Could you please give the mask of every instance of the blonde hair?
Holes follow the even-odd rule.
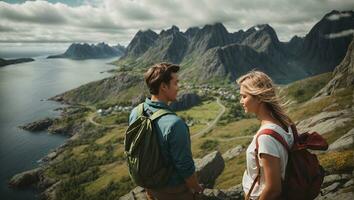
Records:
[[[280,101],[280,98],[276,94],[275,87],[272,80],[269,76],[264,73],[260,71],[254,70],[242,76],[236,80],[237,84],[243,87],[246,93],[256,97],[262,102],[264,102],[271,112],[271,115],[276,119],[282,123],[282,125],[289,126],[293,124],[292,120],[287,116]]]

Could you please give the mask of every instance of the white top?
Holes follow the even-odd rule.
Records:
[[[288,143],[289,147],[292,147],[294,140],[292,132],[292,128],[288,127],[288,132],[285,132],[285,130],[279,126],[275,124],[266,124],[261,126],[256,135],[254,136],[252,141],[248,147],[246,153],[246,158],[247,166],[245,171],[243,177],[242,183],[244,192],[247,194],[251,187],[253,182],[256,177],[258,172],[257,167],[255,156],[256,141],[256,137],[261,130],[266,129],[271,129],[280,134],[284,139]],[[274,156],[280,158],[281,168],[281,173],[282,179],[284,179],[286,166],[287,165],[288,155],[287,149],[279,142],[271,136],[267,135],[262,135],[258,137],[259,148],[258,151],[258,157],[261,153]],[[257,199],[260,195],[265,185],[264,180],[262,163],[259,156],[259,162],[261,169],[261,177],[260,184],[256,183],[254,187],[251,195],[250,195],[252,199]]]

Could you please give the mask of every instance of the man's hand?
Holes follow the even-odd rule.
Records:
[[[196,174],[194,172],[194,174],[186,179],[185,180],[187,187],[191,189],[194,193],[202,193],[204,189],[198,182]]]

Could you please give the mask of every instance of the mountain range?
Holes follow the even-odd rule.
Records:
[[[97,45],[84,43],[82,44],[78,43],[74,43],[69,46],[69,48],[62,54],[49,56],[46,58],[61,58],[82,59],[87,59],[106,58],[120,56],[124,54],[125,52],[125,47],[118,44],[119,45],[113,46],[109,46],[108,44],[102,43],[98,43]]]
[[[204,83],[212,81],[221,82],[228,82],[233,81],[245,73],[255,68],[263,71],[270,75],[277,83],[285,83],[322,73],[332,71],[344,57],[349,44],[353,37],[354,29],[354,11],[339,11],[333,10],[325,15],[304,37],[295,36],[288,42],[281,42],[273,28],[268,24],[256,25],[245,31],[241,30],[230,34],[221,22],[201,27],[192,27],[183,32],[176,26],[163,30],[158,34],[151,30],[138,31],[127,47],[125,53],[115,64],[130,68],[143,67],[162,61],[180,64],[182,68],[181,77],[192,82]]]

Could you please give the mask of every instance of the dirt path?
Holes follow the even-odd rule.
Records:
[[[214,122],[210,123],[207,127],[195,134],[190,137],[192,138],[196,138],[194,137],[202,136],[210,131],[215,127],[217,123],[225,112],[226,110],[225,106],[221,103],[220,98],[217,98],[216,103],[221,107],[221,111],[220,112],[213,121]],[[117,127],[119,127],[119,125],[105,125],[98,123],[95,121],[94,120],[95,115],[96,117],[96,113],[92,113],[88,116],[87,120],[91,123],[97,126],[108,127],[112,128]],[[220,141],[227,140],[232,140],[242,138],[247,138],[250,136],[243,136],[239,137],[224,139],[219,139]]]
[[[205,128],[197,133],[192,135],[191,138],[194,138],[198,136],[202,136],[210,131],[215,127],[217,123],[225,112],[226,110],[225,106],[221,103],[220,98],[217,97],[217,104],[221,107],[221,111],[220,112],[217,116],[212,123],[211,123]]]
[[[89,115],[87,119],[89,122],[97,126],[107,127],[111,128],[120,127],[119,125],[106,125],[100,124],[94,121],[93,119],[96,115],[96,113],[93,113]]]
[[[255,136],[251,135],[249,136],[238,136],[230,138],[218,138],[217,140],[222,142],[226,142],[239,139],[245,139],[252,138]]]

